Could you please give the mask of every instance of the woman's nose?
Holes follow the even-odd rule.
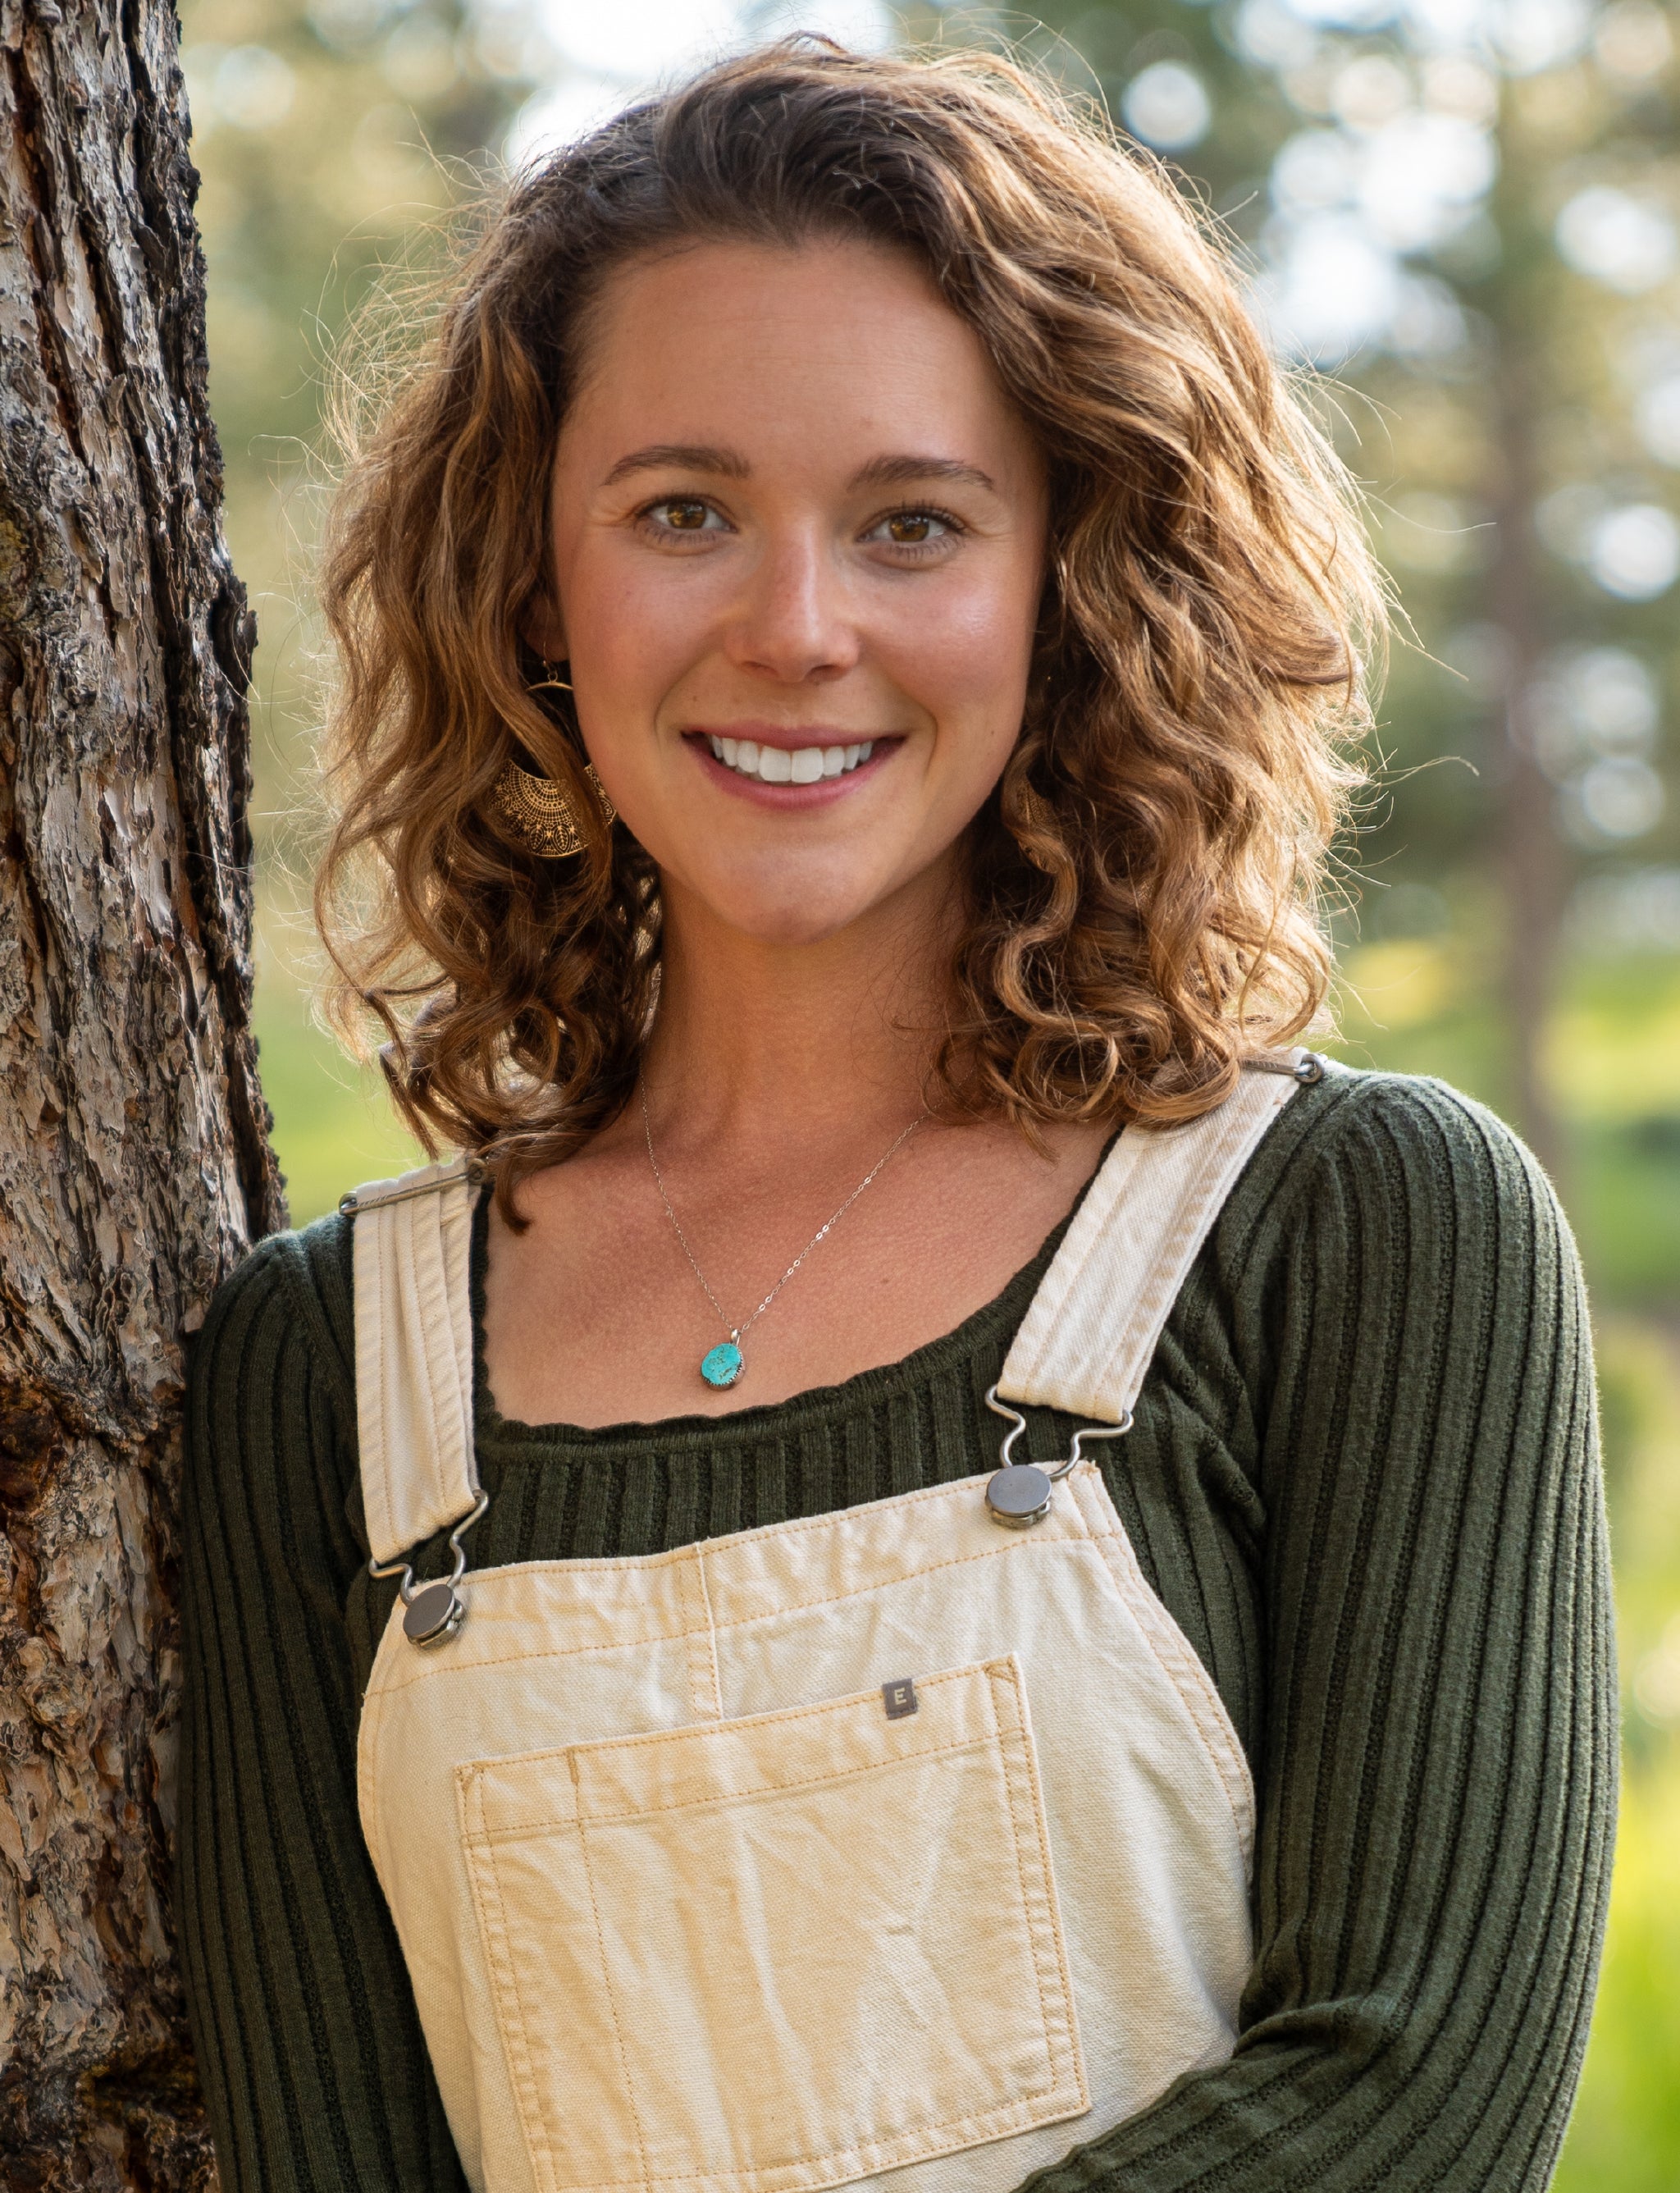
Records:
[[[822,543],[812,539],[771,542],[756,565],[730,627],[729,650],[732,661],[790,684],[827,681],[843,674],[859,660],[860,641],[843,580]]]

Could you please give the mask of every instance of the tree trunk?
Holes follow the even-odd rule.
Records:
[[[203,283],[173,10],[151,0],[0,0],[0,2183],[8,2188],[208,2188],[214,2179],[174,1967],[167,1893],[177,1644],[173,1579],[183,1344],[221,1274],[284,1211],[249,1035],[251,890],[246,690],[254,629],[220,535],[220,457],[207,407]]]

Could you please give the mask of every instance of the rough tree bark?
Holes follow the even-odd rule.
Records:
[[[0,2183],[8,2188],[203,2189],[214,2182],[174,1972],[166,1892],[177,1629],[172,1583],[182,1345],[220,1275],[283,1211],[249,1034],[251,894],[246,689],[254,630],[220,535],[220,459],[206,401],[203,285],[174,13],[157,0],[0,0]]]

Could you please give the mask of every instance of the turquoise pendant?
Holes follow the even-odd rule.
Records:
[[[738,1380],[744,1368],[744,1360],[740,1349],[733,1340],[717,1345],[705,1355],[700,1366],[701,1376],[714,1389],[728,1389]]]

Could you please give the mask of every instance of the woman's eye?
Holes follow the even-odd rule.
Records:
[[[708,503],[693,498],[672,498],[649,506],[643,514],[645,518],[654,520],[662,531],[697,534],[707,530],[707,521],[715,515]]]
[[[930,545],[957,532],[953,522],[939,512],[931,510],[909,509],[889,513],[872,530],[873,535],[894,547],[914,547]]]

